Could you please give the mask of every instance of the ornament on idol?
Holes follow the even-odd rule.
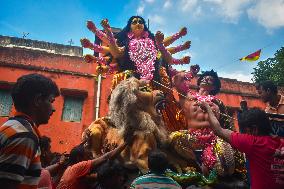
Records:
[[[156,60],[157,55],[157,51],[154,44],[154,41],[149,38],[148,39],[148,34],[143,34],[144,38],[136,39],[131,33],[127,36],[131,38],[129,45],[129,55],[130,59],[134,62],[137,69],[137,72],[141,75],[140,77],[141,79],[152,80],[153,78],[153,73],[155,69],[154,65],[154,61]]]
[[[197,101],[202,102],[212,102],[212,100],[216,99],[216,97],[211,95],[208,95],[204,96],[197,93],[193,94],[193,97],[197,99]]]

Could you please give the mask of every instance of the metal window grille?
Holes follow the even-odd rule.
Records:
[[[9,116],[10,112],[11,112],[12,104],[12,99],[11,95],[9,91],[1,90],[0,91],[0,116]]]
[[[64,100],[64,104],[62,118],[63,121],[77,122],[81,122],[82,116],[83,103],[84,99],[82,98],[73,97],[65,96]]]

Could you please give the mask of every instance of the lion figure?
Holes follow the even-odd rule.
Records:
[[[149,151],[157,148],[162,149],[162,148],[166,149],[169,145],[168,133],[164,126],[163,120],[161,115],[160,110],[163,105],[165,98],[162,92],[157,90],[151,90],[144,81],[139,80],[133,77],[132,77],[120,82],[112,92],[109,104],[109,110],[108,117],[101,118],[95,121],[87,128],[83,134],[83,140],[87,140],[90,148],[93,152],[94,156],[99,156],[121,144],[126,139],[132,136],[133,143],[125,149],[121,154],[121,156],[126,166],[138,168],[140,171],[145,172],[148,170],[148,159],[147,159]],[[169,160],[172,156],[175,158],[174,162],[185,167],[187,163],[184,159],[176,160],[176,155],[171,155],[168,153]]]

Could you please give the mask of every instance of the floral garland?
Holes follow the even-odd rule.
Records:
[[[213,146],[216,144],[217,138],[211,128],[205,128],[203,129],[193,129],[189,130],[191,136],[195,137],[200,146],[204,147],[204,149],[201,157],[204,167],[205,165],[208,169],[212,169],[214,166],[217,160],[216,155],[215,155]],[[197,93],[193,94],[192,94],[200,103],[201,101],[208,102],[213,102],[211,101],[217,98],[215,96],[207,95],[206,96],[200,95]]]
[[[214,169],[215,163],[216,165],[217,160],[216,156],[214,152],[214,148],[213,145],[208,145],[203,151],[201,159],[202,159],[203,165],[207,167],[207,168],[211,170],[213,167]]]
[[[193,94],[192,94],[195,99],[196,97],[197,101],[201,102],[205,101],[203,102],[212,102],[212,100],[216,99],[216,97],[211,95],[206,95],[204,96],[197,93]]]
[[[180,34],[182,33],[178,32],[176,33],[172,36],[172,40],[174,40],[174,41],[180,38],[181,37],[183,36]]]
[[[201,129],[190,129],[189,131],[189,135],[190,133],[191,137],[195,138],[199,144],[199,146],[202,146],[203,148],[214,143],[216,139],[216,136],[212,130],[213,129],[207,128],[203,128]]]
[[[215,145],[217,138],[212,129],[208,128],[203,128],[205,129],[190,129],[189,132],[191,136],[191,137],[195,138],[198,144],[199,145],[204,148],[201,158],[202,162],[207,168],[212,169],[214,166],[216,162],[216,155],[215,157],[213,146]]]
[[[103,53],[103,49],[102,46],[98,45],[94,43],[93,45],[93,49],[94,51],[99,53]]]
[[[172,60],[172,64],[175,65],[182,65],[187,64],[189,63],[184,63],[186,62],[182,59],[178,59],[174,58]]]
[[[158,52],[156,48],[153,40],[148,37],[148,32],[144,32],[144,33],[141,38],[134,38],[134,37],[133,33],[129,32],[127,37],[131,39],[129,45],[129,54],[130,60],[134,62],[137,69],[137,72],[141,75],[141,79],[152,80],[153,78],[153,73],[155,69],[154,64],[155,59],[156,61],[157,54]]]

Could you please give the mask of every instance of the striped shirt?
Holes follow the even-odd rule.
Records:
[[[171,178],[164,175],[160,175],[152,173],[137,177],[132,183],[130,187],[130,189],[181,189],[181,186],[175,181]]]
[[[40,178],[41,168],[40,156],[39,135],[37,128],[33,126],[33,122],[29,121],[21,116],[22,117],[18,116],[11,118],[0,127],[0,179],[6,179],[13,180],[20,183],[19,189],[32,189],[37,188],[38,183]]]

